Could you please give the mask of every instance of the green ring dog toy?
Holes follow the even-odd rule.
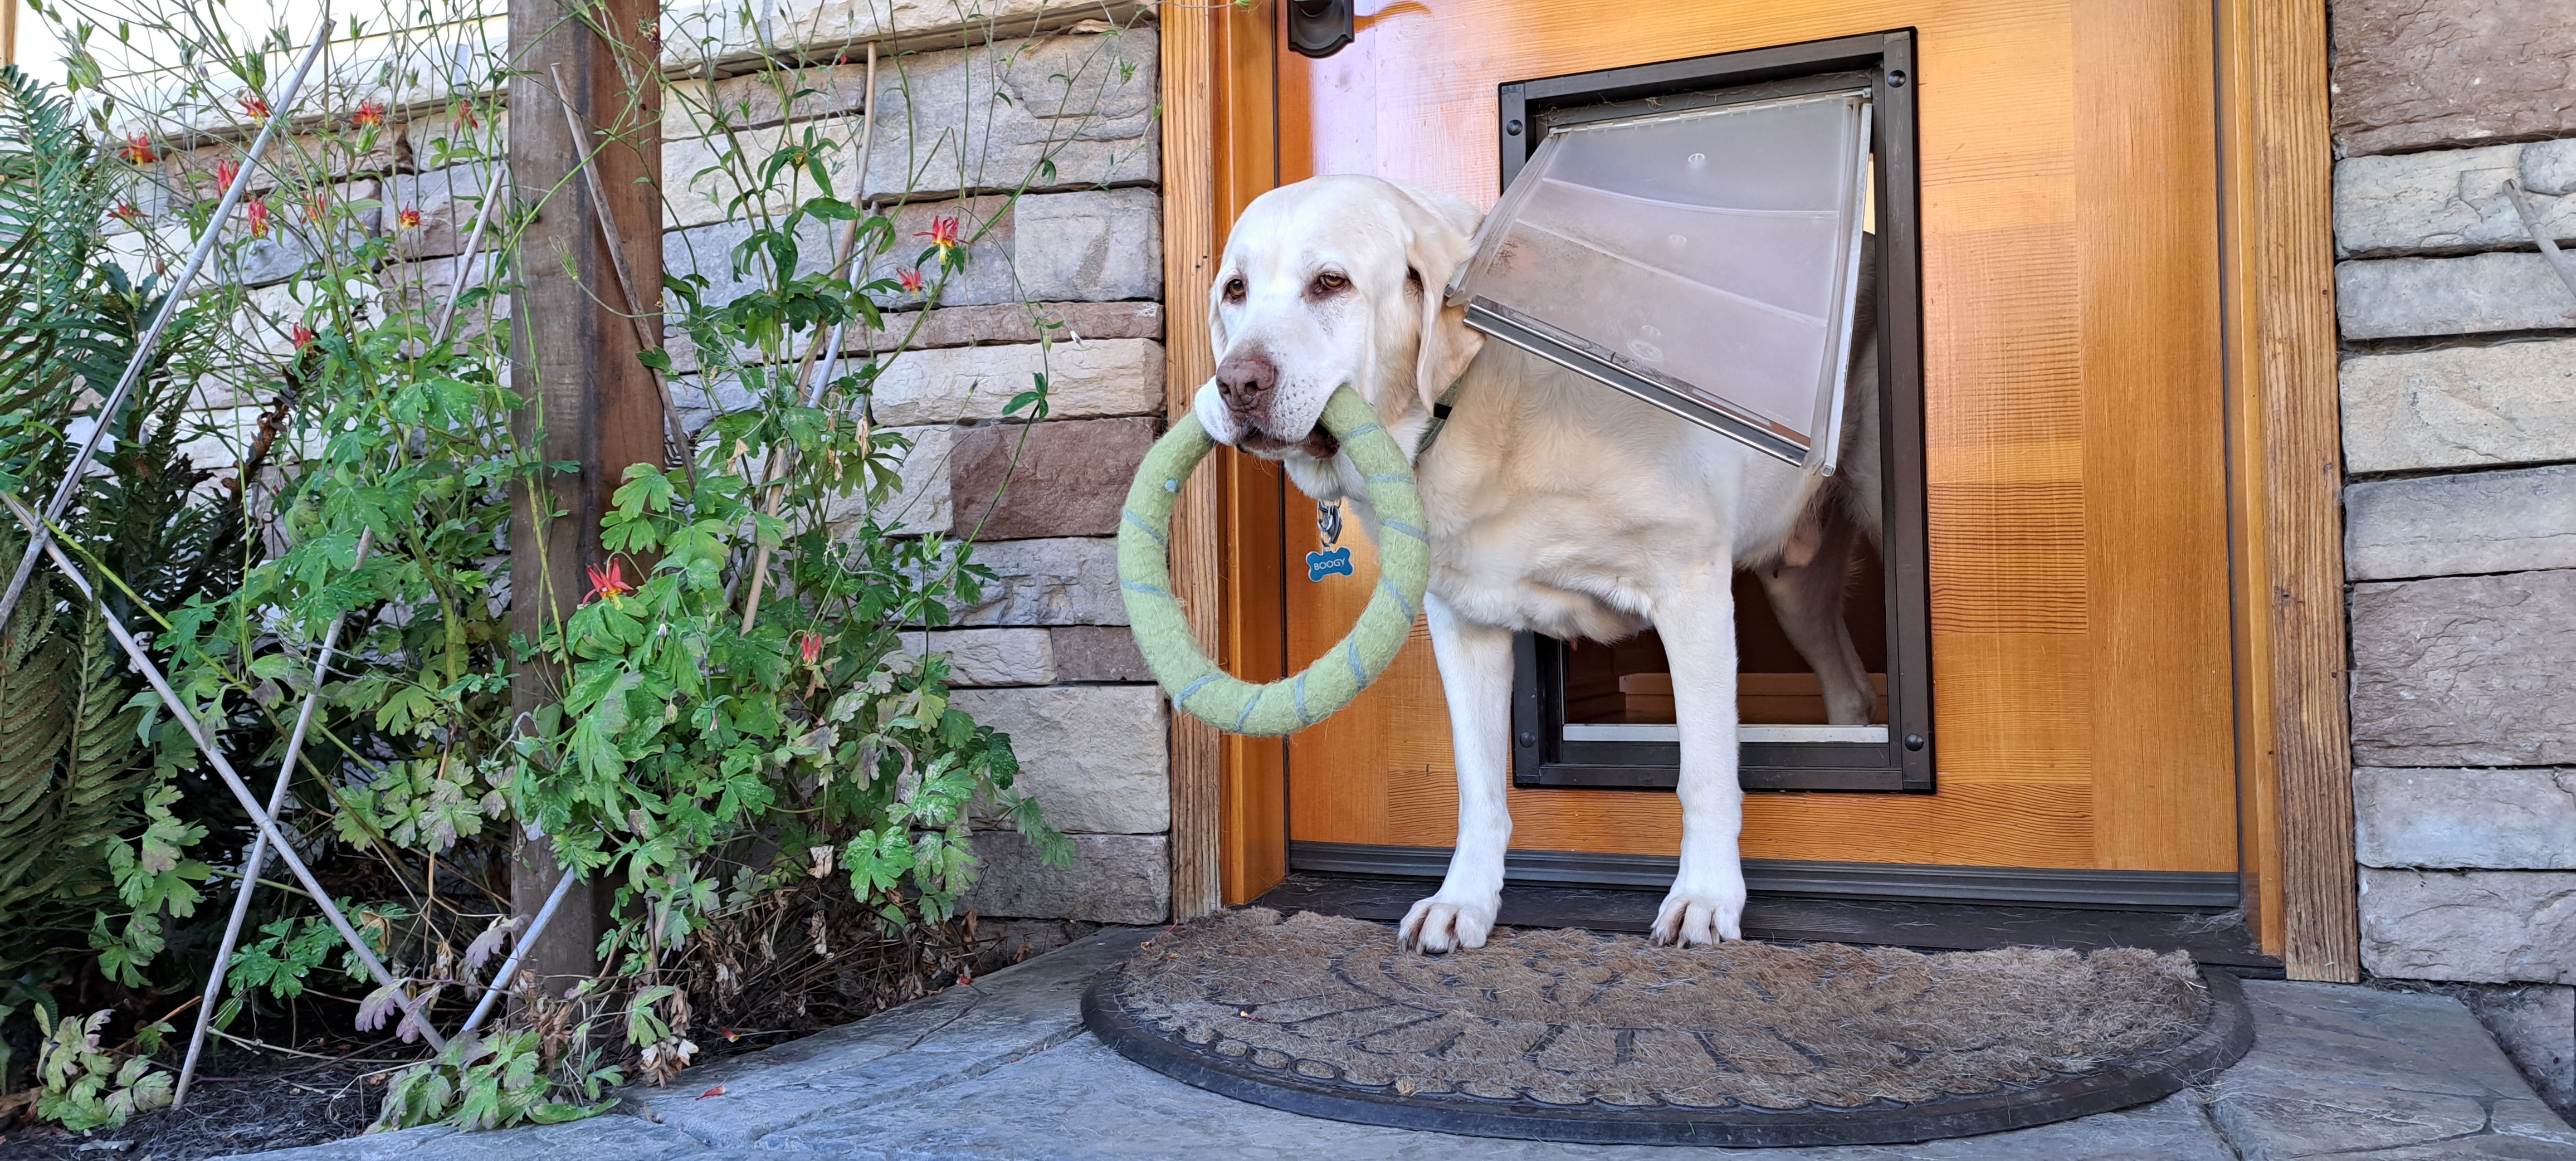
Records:
[[[1121,590],[1139,649],[1175,706],[1226,732],[1278,737],[1312,725],[1347,705],[1383,671],[1402,648],[1422,602],[1429,568],[1426,521],[1409,462],[1368,404],[1347,386],[1333,394],[1320,420],[1368,481],[1370,503],[1380,517],[1379,584],[1351,632],[1310,666],[1290,679],[1257,686],[1225,674],[1193,639],[1180,603],[1170,591],[1168,544],[1170,519],[1182,482],[1215,445],[1194,415],[1185,415],[1148,451],[1127,497],[1117,540]]]

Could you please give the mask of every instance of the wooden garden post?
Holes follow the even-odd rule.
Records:
[[[599,546],[599,520],[628,466],[664,459],[663,408],[652,374],[637,361],[638,338],[604,237],[613,234],[624,241],[624,264],[651,311],[658,304],[662,270],[659,201],[661,86],[657,64],[658,6],[655,0],[516,0],[510,7],[509,171],[519,207],[537,211],[522,237],[512,307],[513,389],[531,404],[521,417],[523,436],[542,426],[544,460],[578,464],[576,471],[553,477],[547,500],[558,515],[540,520],[525,489],[516,499],[512,520],[512,631],[534,640],[548,618],[569,615],[591,588],[585,570],[608,563]],[[595,946],[607,923],[607,891],[574,890],[529,952],[526,966],[552,994],[600,969]],[[512,885],[516,913],[532,917],[561,874],[546,839],[531,839],[522,831],[514,849]],[[553,700],[558,673],[530,665],[515,672],[514,709],[526,712]],[[592,139],[576,142],[562,112],[566,100]],[[601,180],[587,184],[575,170],[589,154]]]

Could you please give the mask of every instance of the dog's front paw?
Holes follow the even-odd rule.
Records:
[[[1689,891],[1677,884],[1663,902],[1653,929],[1653,942],[1664,945],[1698,946],[1742,938],[1740,922],[1746,899],[1745,891],[1739,884],[1730,891],[1722,888],[1704,891]]]
[[[1442,893],[1421,900],[1412,906],[1399,927],[1400,945],[1405,948],[1436,954],[1460,948],[1472,949],[1484,946],[1498,912],[1499,896],[1470,899]]]

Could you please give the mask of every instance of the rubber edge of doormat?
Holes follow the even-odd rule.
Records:
[[[1320,1083],[1289,1073],[1219,1059],[1187,1049],[1135,1020],[1123,1006],[1124,964],[1103,971],[1083,993],[1085,1027],[1128,1060],[1194,1087],[1290,1113],[1353,1123],[1464,1135],[1570,1143],[1767,1147],[1904,1144],[2032,1127],[2150,1103],[2212,1078],[2244,1056],[2255,1040],[2252,1019],[2239,981],[2224,970],[2200,970],[2211,1001],[2209,1021],[2200,1032],[2179,1044],[2100,1072],[2038,1086],[1909,1106],[1887,1101],[1855,1109],[1760,1110],[1747,1107],[1713,1110],[1542,1105],[1451,1096],[1414,1096]]]

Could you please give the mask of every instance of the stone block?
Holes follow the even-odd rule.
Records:
[[[880,74],[878,145],[870,160],[870,191],[928,193],[1028,188],[1042,189],[1154,182],[1159,176],[1157,33],[1149,27],[1130,31],[1013,41],[899,58]]]
[[[910,310],[885,314],[883,329],[845,331],[843,349],[854,365],[877,353],[899,350],[914,351],[989,344],[1033,344],[1044,338],[1059,344],[1126,338],[1160,340],[1163,336],[1162,304],[1151,302],[1068,302],[1027,304],[1015,303],[976,306],[945,306],[926,312]],[[686,333],[673,333],[668,337],[675,370],[686,373],[698,369],[696,352]],[[753,357],[747,349],[739,357]]]
[[[749,220],[728,220],[686,229],[670,230],[662,234],[665,277],[678,278],[694,275],[705,278],[707,285],[699,291],[704,306],[723,306],[767,284],[773,273],[764,261],[756,262],[751,269],[737,273],[733,267],[733,251],[750,237],[756,227]],[[833,247],[838,234],[827,219],[810,218],[800,223],[794,235],[798,247],[796,275],[826,271],[833,265]]]
[[[1159,299],[1163,293],[1159,194],[1149,189],[1121,189],[1058,194],[1023,199],[1016,217],[1017,272],[1029,298],[1075,300]]]
[[[1140,418],[1052,421],[1030,425],[1007,424],[966,430],[960,435],[952,465],[951,490],[958,498],[953,535],[995,541],[1071,535],[1110,536],[1116,533],[1121,508],[1137,465],[1152,446],[1158,422]]]
[[[421,214],[419,226],[402,241],[404,254],[415,259],[442,257],[461,252],[478,216],[493,167],[487,164],[466,164],[415,174],[399,174],[387,181],[386,210],[415,209]],[[500,240],[503,222],[487,225],[483,245],[490,245]]]
[[[863,495],[852,493],[833,497],[826,506],[826,521],[842,536],[854,533],[863,520],[871,518],[895,535],[922,535],[944,532],[954,520],[954,506],[949,480],[956,429],[942,425],[887,429],[910,440],[911,447],[902,453],[898,471],[902,483],[894,493],[871,506]]]
[[[2393,868],[2576,870],[2576,769],[2415,769],[2363,767],[2354,771],[2354,803],[2358,860],[2366,866]]]
[[[2367,766],[2532,766],[2576,763],[2576,683],[2567,678],[2576,655],[2576,570],[2357,584],[2351,594],[2352,710],[2355,761]]]
[[[929,651],[946,655],[949,660],[951,684],[959,688],[1049,685],[1058,680],[1049,630],[1034,628],[950,629],[902,635],[906,650],[918,653],[925,645]]]
[[[2576,60],[2565,49],[2576,33],[2576,12],[2561,0],[2450,0],[2432,5],[2416,0],[2341,0],[2333,5],[2332,126],[2338,151],[2345,155],[2381,153],[2507,137],[2576,133]]]
[[[313,183],[382,176],[409,168],[409,154],[398,131],[378,131],[368,149],[356,152],[360,139],[354,135],[327,137],[306,133],[281,133],[268,155],[250,177],[247,196],[273,196],[281,190],[308,189]],[[219,200],[224,189],[216,180],[224,163],[242,164],[251,137],[190,150],[165,151],[164,170],[174,197],[182,202]]]
[[[425,321],[434,322],[439,312],[444,310],[461,276],[464,280],[465,293],[485,284],[490,272],[491,256],[488,251],[468,259],[458,255],[385,267],[379,271],[379,286],[409,308],[422,312]],[[510,317],[513,299],[509,294],[498,293],[469,304],[461,302],[451,330],[461,339],[477,336]]]
[[[666,139],[717,134],[729,127],[737,131],[775,126],[791,118],[801,121],[862,113],[867,105],[865,63],[828,62],[759,70],[710,82],[697,78],[678,78],[666,84],[664,110]],[[881,83],[894,75],[881,61]]]
[[[1034,301],[1101,301],[1160,298],[1161,290],[1159,194],[1144,188],[1029,195],[1016,200],[994,197],[912,204],[894,214],[895,249],[870,267],[871,277],[893,278],[916,266],[935,219],[959,217],[962,238],[969,241],[965,268],[941,278],[936,270],[925,270],[942,306],[965,306]],[[888,304],[898,309],[923,300],[915,295]]]
[[[2358,483],[2345,489],[2347,576],[2354,581],[2576,568],[2576,467],[2551,467]]]
[[[1117,578],[1114,540],[1103,538],[1055,538],[974,545],[971,561],[994,572],[997,579],[985,583],[979,600],[953,610],[960,625],[1050,626],[1055,625],[1126,625],[1128,621]]]
[[[498,100],[474,106],[452,101],[402,123],[403,152],[411,167],[426,173],[462,164],[480,163],[506,155],[508,111]]]
[[[736,65],[789,58],[850,60],[860,58],[862,44],[875,39],[893,51],[935,49],[986,40],[1007,29],[1010,35],[1049,33],[1098,22],[1132,23],[1139,6],[1134,0],[1076,3],[1057,0],[882,0],[856,5],[828,0],[789,0],[755,7],[721,0],[681,0],[662,8],[661,40],[664,75],[681,75],[702,70],[707,64]]]
[[[978,831],[974,837],[974,849],[982,868],[962,903],[983,915],[1020,918],[1056,918],[1131,925],[1160,924],[1169,916],[1170,869],[1167,835],[1071,835],[1076,850],[1071,867],[1043,866],[1035,846],[1017,834],[1005,831]]]
[[[1074,343],[1018,344],[906,351],[887,361],[874,384],[871,413],[880,423],[905,424],[1001,419],[1013,397],[1032,389],[1039,374],[1046,375],[1048,416],[1059,419],[1160,414],[1164,406],[1164,352],[1161,344],[1147,339],[1105,339]],[[1025,419],[1033,413],[1024,408],[1017,416]]]
[[[2446,258],[2406,258],[2346,261],[2336,266],[2337,310],[2342,333],[2346,340],[2449,335],[2576,327],[2576,297],[2536,250],[2525,252],[2498,252]]]
[[[662,146],[663,228],[673,230],[731,220],[783,215],[812,197],[825,194],[845,199],[854,195],[863,118],[840,117],[699,137],[666,139]],[[804,167],[783,168],[764,180],[769,161],[782,150],[805,145],[809,132],[816,141],[830,189],[819,186]],[[840,233],[834,228],[827,236],[836,240]]]
[[[2576,988],[2560,985],[2531,985],[2515,987],[2468,986],[2462,997],[2547,1104],[2564,1115],[2576,1109]]]
[[[332,229],[317,227],[307,204],[288,204],[281,195],[265,199],[273,218],[265,236],[252,237],[248,227],[247,206],[237,209],[225,232],[237,244],[219,252],[199,284],[227,281],[254,287],[281,283],[311,270],[316,278],[327,277],[335,265],[348,276],[364,277],[363,267],[351,263],[349,252],[364,244],[381,224],[392,225],[378,210],[347,211],[349,203],[379,199],[379,181],[364,178],[329,186],[329,198],[337,204],[325,221]]]
[[[2576,139],[2344,159],[2336,164],[2333,180],[2333,220],[2339,255],[2531,247],[2530,234],[2503,185],[2509,179],[2518,179],[2546,235],[2554,239],[2576,239],[2576,196],[2571,196],[2562,171],[2576,168]]]
[[[951,705],[1011,737],[1022,770],[1017,786],[1039,802],[1050,825],[1068,833],[1140,834],[1168,831],[1170,822],[1166,729],[1162,699],[1156,688],[1140,686],[1059,686],[1034,688],[958,690]]]
[[[2576,339],[2555,339],[2355,357],[2342,361],[2340,374],[2346,469],[2355,473],[2396,472],[2450,467],[2491,466],[2576,459]]]
[[[1043,338],[1061,345],[1113,339],[1163,339],[1164,317],[1160,302],[1111,302],[1055,302],[936,308],[925,316],[911,311],[886,314],[883,329],[853,335],[849,345],[854,351],[890,349],[908,342],[908,349],[928,349],[983,344],[1031,344]]]
[[[2364,868],[2360,870],[2361,950],[2365,969],[2378,976],[2484,983],[2576,983],[2576,871],[2441,871]]]
[[[1066,626],[1052,629],[1054,661],[1060,682],[1149,682],[1155,680],[1136,643],[1132,631],[1124,627]]]

